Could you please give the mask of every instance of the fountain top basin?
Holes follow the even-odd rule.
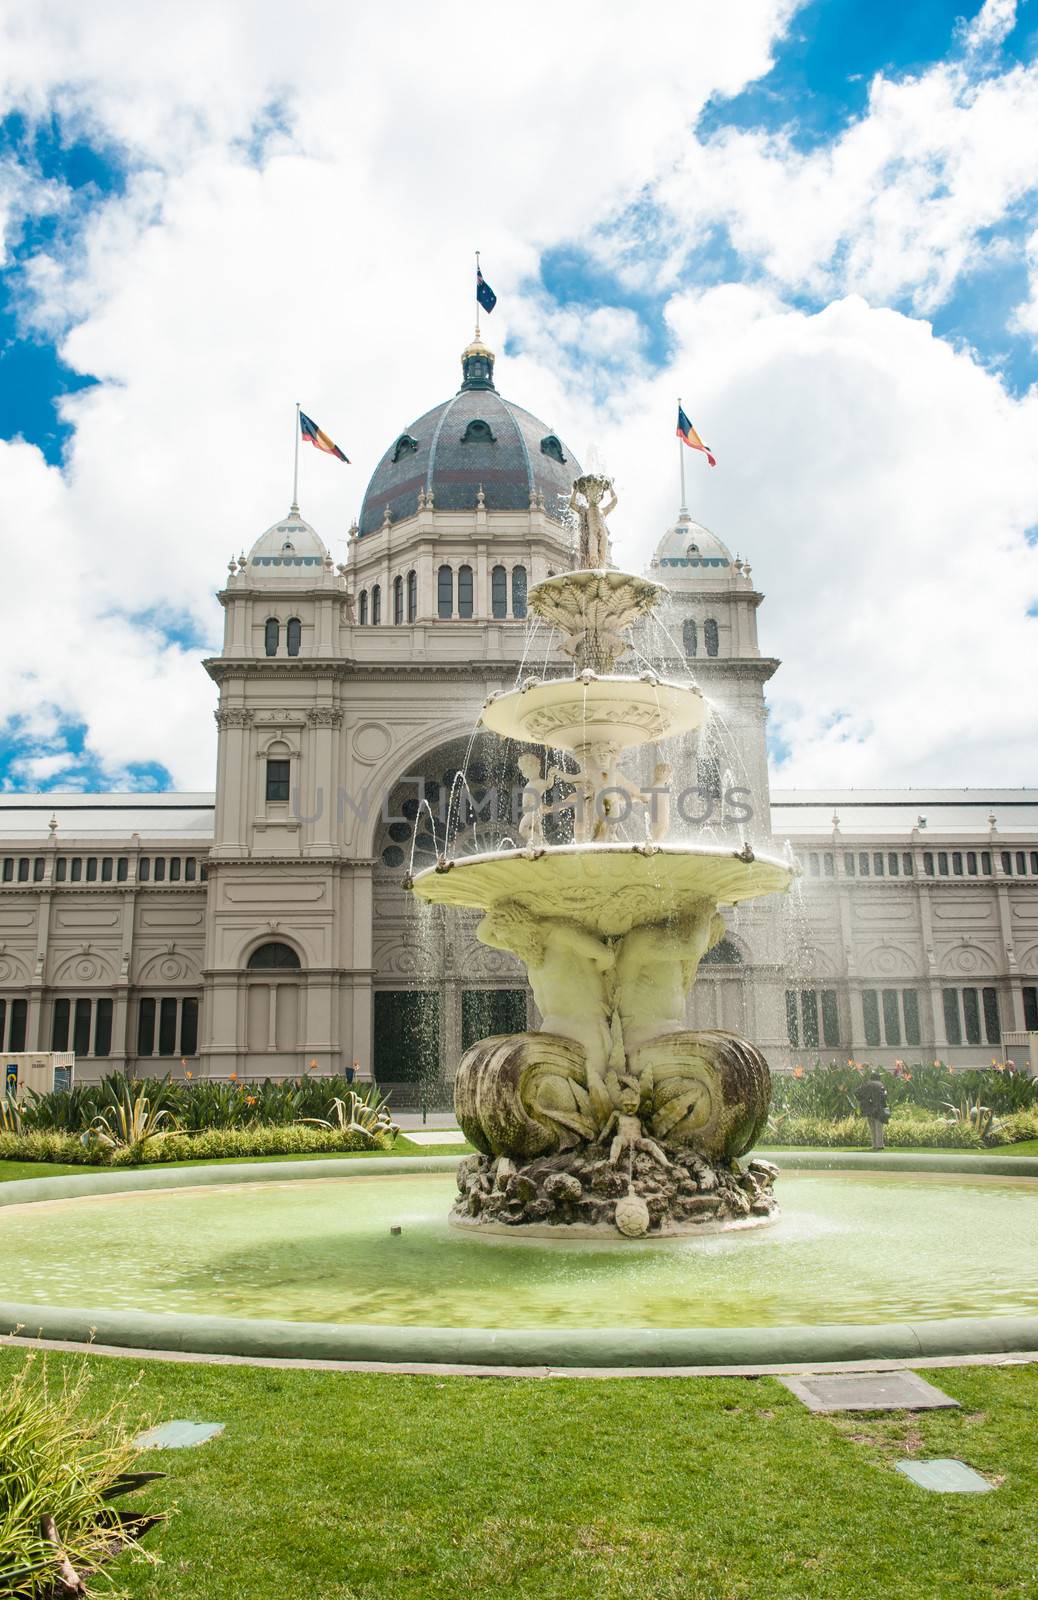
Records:
[[[700,728],[707,715],[706,703],[697,687],[649,677],[641,678],[595,674],[589,671],[578,677],[533,682],[487,700],[480,715],[483,725],[495,733],[525,743],[570,751],[584,750],[597,744],[608,746],[613,752]]]
[[[423,871],[413,879],[413,892],[428,903],[484,909],[503,901],[515,902],[538,916],[568,919],[601,937],[618,937],[643,924],[669,921],[705,899],[716,905],[730,905],[787,889],[795,872],[788,862],[774,855],[735,852],[729,847],[665,845],[646,850],[629,844],[604,843],[550,847],[539,854],[518,851],[492,852],[467,857]]]

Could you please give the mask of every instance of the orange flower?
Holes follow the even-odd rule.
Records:
[[[190,1069],[185,1072],[185,1077],[189,1080],[193,1079],[193,1073]]]
[[[234,1071],[232,1071],[229,1076],[230,1081],[236,1083],[238,1080],[238,1074]]]
[[[251,1107],[257,1103],[257,1097],[250,1094],[245,1097],[245,1103]]]
[[[802,1065],[797,1065],[792,1072],[795,1079],[802,1079],[805,1075],[805,1070]]]
[[[315,1058],[309,1062],[309,1070],[314,1071],[318,1070],[318,1062]]]

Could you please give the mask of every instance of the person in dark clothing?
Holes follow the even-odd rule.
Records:
[[[857,1097],[860,1109],[868,1123],[874,1151],[883,1150],[885,1142],[885,1127],[890,1117],[886,1089],[878,1074],[874,1072],[859,1089]]]

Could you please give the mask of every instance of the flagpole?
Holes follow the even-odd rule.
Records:
[[[477,273],[477,304],[475,330],[475,335],[477,341],[480,337],[480,302],[478,296],[480,265],[480,251],[476,249],[475,253]]]
[[[294,469],[293,486],[292,509],[298,513],[298,482],[300,425],[300,403],[296,401],[295,410],[294,455]]]
[[[679,435],[678,442],[681,492],[680,511],[687,512],[685,478],[685,460],[683,452],[683,441]],[[679,415],[681,408],[681,396],[678,397]]]

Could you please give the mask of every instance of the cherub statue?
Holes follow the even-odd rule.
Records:
[[[616,957],[617,1000],[625,1054],[629,1058],[639,1046],[660,1035],[686,1030],[685,997],[694,980],[701,958],[725,936],[726,926],[713,901],[703,899],[676,921],[637,926],[620,940]]]
[[[596,474],[585,474],[574,481],[569,507],[579,516],[578,568],[583,570],[602,569],[611,566],[610,542],[605,520],[618,503],[611,479]],[[611,497],[608,504],[601,504],[607,492]]]
[[[515,902],[499,902],[488,910],[477,930],[477,939],[490,946],[512,952],[525,964],[536,1004],[542,1017],[541,1030],[575,1040],[585,1048],[587,1086],[597,1103],[605,1093],[604,1081],[612,1046],[611,1028],[613,948],[603,940],[565,919],[539,917]]]
[[[633,1156],[638,1150],[647,1153],[662,1166],[669,1168],[672,1164],[656,1141],[646,1136],[638,1113],[640,1101],[639,1089],[634,1084],[624,1084],[621,1088],[619,1109],[614,1111],[603,1129],[601,1137],[604,1142],[615,1125],[616,1134],[612,1141],[608,1158],[610,1165],[616,1166],[627,1151]]]
[[[554,813],[570,809],[574,814],[574,838],[579,843],[596,842],[607,838],[620,821],[624,820],[631,804],[646,806],[649,800],[639,787],[619,769],[616,749],[607,742],[593,742],[580,751],[581,764],[577,774],[556,770],[555,776],[574,786],[574,792],[551,808]],[[620,796],[626,796],[628,803],[618,817]]]
[[[559,769],[551,768],[542,778],[540,756],[534,753],[528,753],[520,756],[518,763],[519,770],[526,781],[520,798],[519,837],[526,846],[544,847],[543,817],[553,809],[545,803],[545,796],[559,778],[567,775]]]

